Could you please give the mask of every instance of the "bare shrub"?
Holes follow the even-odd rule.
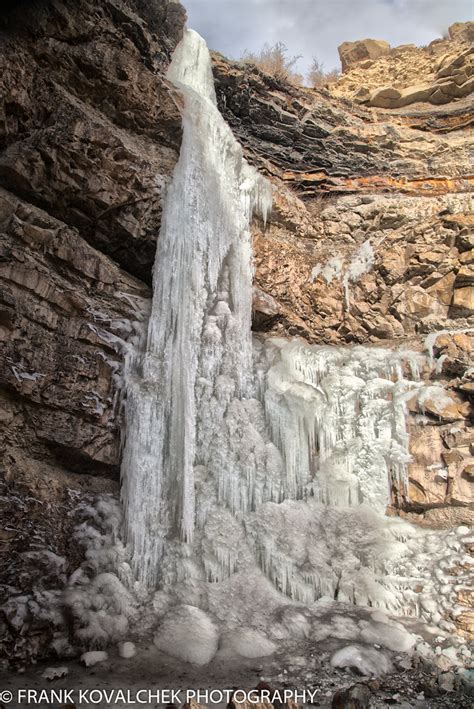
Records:
[[[264,72],[280,80],[286,81],[296,85],[301,85],[304,77],[295,70],[295,65],[301,57],[301,55],[290,57],[287,56],[287,49],[283,42],[277,42],[273,45],[265,44],[259,53],[253,53],[245,50],[241,60],[244,62],[255,65]]]
[[[336,82],[340,76],[340,72],[336,69],[326,72],[324,70],[324,64],[317,59],[315,57],[307,76],[307,81],[310,86],[314,88],[319,88],[327,86],[328,84]]]

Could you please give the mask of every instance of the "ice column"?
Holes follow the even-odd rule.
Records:
[[[152,307],[146,340],[142,351],[135,352],[129,362],[126,389],[126,433],[122,469],[126,540],[131,552],[133,570],[139,581],[150,587],[157,583],[165,539],[176,537],[191,543],[195,524],[195,465],[205,462],[205,445],[212,437],[209,402],[217,391],[226,396],[247,397],[252,394],[251,292],[252,280],[250,221],[255,210],[265,219],[271,205],[271,187],[243,160],[242,150],[217,108],[209,52],[203,39],[195,32],[186,30],[169,66],[168,77],[179,89],[184,97],[182,146],[171,184],[166,195],[154,269]]]

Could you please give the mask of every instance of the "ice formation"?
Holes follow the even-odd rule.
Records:
[[[303,343],[272,342],[251,348],[251,252],[249,224],[254,208],[267,215],[271,199],[270,188],[243,159],[241,149],[216,108],[208,50],[198,34],[188,30],[173,59],[168,75],[182,90],[185,98],[183,147],[167,197],[156,257],[154,298],[146,342],[131,366],[127,392],[127,431],[123,468],[123,490],[127,536],[135,576],[148,587],[189,575],[192,563],[181,560],[179,570],[166,562],[170,549],[180,547],[182,556],[202,562],[207,579],[217,581],[235,571],[238,552],[227,530],[243,528],[239,516],[250,514],[265,503],[312,498],[330,507],[366,505],[383,513],[391,498],[391,486],[404,489],[408,439],[405,428],[405,398],[413,385],[404,373],[407,358],[416,376],[418,356],[378,349],[309,347]],[[263,569],[268,571],[268,548],[263,543],[257,551]]]
[[[273,440],[282,452],[285,474],[280,497],[296,499],[313,495],[328,506],[347,506],[365,504],[383,513],[391,498],[391,486],[403,491],[406,487],[406,465],[410,458],[408,451],[408,437],[405,424],[405,402],[416,389],[420,358],[417,354],[376,348],[356,347],[311,347],[297,341],[291,342],[272,340],[267,345],[264,357],[274,361],[267,373],[264,397],[266,414]]]
[[[349,311],[350,303],[350,284],[359,280],[359,278],[369,272],[373,267],[375,256],[371,242],[367,239],[352,256],[351,260],[347,263],[339,256],[332,257],[324,264],[316,264],[312,269],[309,280],[312,284],[320,275],[329,284],[334,280],[338,281],[343,285],[345,309]]]
[[[157,581],[163,554],[163,539],[177,536],[188,542],[193,540],[196,512],[195,497],[196,467],[207,462],[210,441],[208,419],[219,420],[231,398],[238,395],[240,401],[251,395],[251,289],[252,273],[249,223],[254,210],[265,219],[271,204],[271,187],[243,160],[242,150],[217,109],[209,52],[203,39],[193,31],[187,30],[173,57],[167,77],[182,90],[185,102],[181,153],[166,199],[155,261],[153,302],[145,348],[130,365],[135,376],[129,377],[127,392],[127,430],[123,461],[123,496],[126,520],[126,538],[132,553],[132,564],[135,575],[146,585],[153,586]]]
[[[129,659],[135,656],[136,650],[135,646],[133,642],[128,641],[126,642],[119,643],[118,648],[118,652],[120,657],[124,659]]]
[[[239,628],[222,636],[220,643],[221,654],[229,654],[232,656],[238,655],[250,659],[272,655],[277,649],[277,645],[261,632],[250,628]]]
[[[393,668],[391,663],[383,653],[375,649],[357,645],[351,645],[337,651],[331,658],[331,665],[335,667],[345,667],[354,668],[362,675],[378,677],[391,671]]]
[[[104,651],[89,651],[81,654],[81,660],[85,665],[86,667],[90,667],[95,665],[108,659],[108,653]]]
[[[66,676],[69,672],[69,668],[64,666],[59,667],[47,667],[44,671],[41,676],[45,679],[50,680],[60,679]]]
[[[200,665],[208,664],[214,656],[218,648],[219,636],[218,628],[205,612],[196,607],[184,604],[175,607],[166,615],[159,628],[154,641],[158,648],[169,654],[180,659]]]
[[[121,521],[121,513],[118,503],[110,496],[103,496],[97,500],[94,506],[86,505],[76,511],[83,520],[75,528],[75,540],[85,549],[85,560],[81,565],[70,577],[62,599],[70,618],[74,621],[75,638],[82,646],[102,649],[112,642],[117,642],[123,639],[129,631],[130,625],[137,617],[137,601],[130,589],[133,585],[126,551],[119,539],[119,529]]]
[[[317,347],[298,341],[251,341],[252,274],[250,221],[255,211],[265,220],[271,206],[271,187],[244,161],[241,149],[217,109],[208,50],[201,37],[187,30],[170,64],[169,77],[184,94],[182,149],[166,199],[155,261],[153,302],[146,336],[126,357],[126,435],[122,468],[125,539],[133,577],[154,614],[162,619],[154,641],[161,649],[198,664],[205,664],[220,647],[244,656],[271,651],[277,641],[292,637],[317,637],[325,601],[367,606],[446,625],[440,632],[450,633],[453,626],[441,617],[455,602],[456,595],[448,568],[466,561],[463,544],[466,531],[439,532],[417,529],[398,518],[384,515],[395,495],[406,496],[406,470],[409,457],[405,405],[410,398],[430,395],[419,376],[425,358],[418,353],[361,347]],[[83,535],[93,547],[88,560],[103,572],[86,586],[86,602],[73,583],[69,601],[84,619],[84,638],[96,630],[118,641],[133,622],[134,607],[126,593],[107,576],[111,560],[101,542],[86,528]],[[375,637],[391,637],[392,646],[408,651],[416,641],[401,628],[390,634],[388,622],[346,618],[335,614],[326,623],[329,635],[372,644]],[[373,250],[367,241],[346,272],[348,284],[372,267]],[[109,616],[122,601],[127,626],[118,630]],[[121,579],[131,587],[128,567],[116,549]],[[94,325],[98,337],[107,336]],[[337,263],[328,270],[340,273]],[[97,605],[105,612],[95,616]]]

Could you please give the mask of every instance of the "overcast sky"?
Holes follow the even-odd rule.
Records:
[[[393,46],[408,43],[423,45],[440,36],[453,22],[471,20],[473,15],[474,0],[181,0],[188,12],[188,26],[197,31],[206,39],[210,48],[221,52],[231,58],[239,58],[245,50],[258,51],[265,42],[272,44],[280,40],[287,46],[289,55],[304,55],[297,67],[304,73],[315,57],[322,61],[326,70],[340,66],[336,47],[344,41],[365,38],[385,39]]]

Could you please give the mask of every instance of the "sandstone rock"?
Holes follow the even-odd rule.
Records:
[[[282,311],[278,303],[274,298],[255,286],[253,292],[253,310],[266,315],[277,315]]]
[[[443,450],[443,445],[439,429],[432,426],[419,427],[410,424],[410,452],[413,459],[408,468],[409,482],[409,497],[410,501],[422,504],[439,504],[446,502],[447,490],[447,476],[440,461]]]
[[[420,319],[426,318],[431,315],[446,314],[447,308],[440,303],[431,295],[418,285],[408,286],[402,294],[399,305],[397,309],[400,313],[409,317]]]
[[[456,275],[456,287],[467,284],[474,283],[474,265],[463,265],[458,271]]]
[[[370,92],[368,88],[366,87],[360,87],[354,95],[354,100],[361,103],[364,103],[370,100]]]
[[[453,289],[457,276],[452,272],[436,281],[433,285],[429,287],[428,292],[436,298],[441,305],[448,306],[451,304],[453,296]]]
[[[405,89],[400,92],[400,99],[398,107],[406,106],[413,103],[427,101],[432,91],[432,87],[428,85],[417,85],[415,86],[411,86]]]
[[[433,91],[433,87],[429,85],[414,85],[401,90],[390,87],[384,87],[375,91],[370,98],[370,105],[375,107],[390,108],[400,108],[413,103],[427,101],[430,97]]]
[[[459,259],[460,263],[463,264],[474,264],[474,249],[470,250],[460,254]]]
[[[460,85],[452,78],[434,84],[429,99],[432,104],[442,104],[447,103],[456,98],[467,96],[474,91],[474,77],[469,79]]]
[[[423,410],[428,413],[433,415],[443,421],[452,422],[462,420],[466,414],[460,407],[456,401],[452,400],[452,402],[448,404],[441,404],[437,401],[429,399],[423,403]]]
[[[344,193],[411,192],[418,195],[423,191],[431,196],[467,188],[465,183],[445,179],[448,173],[457,181],[461,173],[471,175],[471,167],[468,154],[450,147],[450,138],[407,128],[400,123],[395,127],[376,121],[361,108],[348,110],[330,95],[291,86],[275,85],[275,80],[251,66],[227,61],[220,55],[214,55],[213,67],[219,108],[247,152],[249,159],[276,180],[280,179],[306,199],[321,198],[322,191]],[[388,167],[394,159],[397,163],[398,175],[396,179],[390,176]],[[412,178],[423,173],[431,176],[426,181]],[[331,85],[331,94],[338,91],[337,85]],[[366,85],[362,79],[355,91]],[[352,155],[349,170],[346,155]],[[421,79],[416,74],[412,85]],[[440,127],[448,125],[440,118]]]
[[[345,42],[338,47],[339,56],[341,61],[342,71],[345,72],[355,64],[366,59],[374,59],[389,54],[390,50],[390,46],[388,42],[381,40],[365,39],[353,42]]]
[[[459,23],[459,28],[455,24],[450,38],[435,40],[426,47],[417,48],[412,45],[397,47],[390,51],[368,61],[357,55],[358,60],[347,66],[338,81],[329,87],[332,94],[358,101],[357,93],[361,85],[370,93],[374,101],[373,106],[394,110],[417,103],[428,102],[438,105],[449,104],[452,100],[468,96],[472,91],[471,79],[474,71],[474,60],[471,37],[472,31],[471,23]],[[460,111],[462,124],[469,123],[469,109],[467,105]],[[416,118],[426,123],[426,116],[421,113]],[[387,89],[400,93],[388,95]],[[433,126],[433,116],[429,117],[428,122]]]
[[[390,86],[386,86],[376,90],[370,97],[370,105],[383,108],[394,108],[400,106],[401,95],[401,91]]]
[[[449,53],[439,63],[436,74],[437,78],[449,77],[459,75],[471,76],[473,72],[472,61],[474,55],[474,51],[471,46],[468,49],[455,54]]]
[[[392,47],[391,54],[395,57],[397,57],[409,52],[415,52],[419,51],[415,44],[402,44],[404,45],[399,45],[393,48]]]
[[[61,31],[44,19],[48,15],[31,5],[29,11],[16,18],[2,42],[2,53],[8,69],[1,76],[2,94],[5,98],[5,116],[0,129],[0,185],[45,209],[66,224],[81,229],[83,237],[122,264],[126,269],[145,280],[149,280],[156,235],[160,223],[162,191],[177,159],[181,133],[179,103],[164,76],[167,58],[178,37],[168,38],[161,28],[160,36],[152,35],[141,17],[125,4],[111,0],[107,7],[83,0],[74,12],[58,0],[47,0]],[[168,3],[158,0],[148,12],[166,16]],[[35,27],[30,33],[24,31],[18,42],[16,22]]]
[[[460,22],[453,23],[448,29],[449,35],[451,39],[460,40],[464,40],[472,42],[474,41],[474,22],[472,21],[462,23]]]
[[[470,314],[474,313],[474,286],[465,286],[467,287],[456,288],[454,292],[452,304],[455,309],[464,312],[462,313]]]

